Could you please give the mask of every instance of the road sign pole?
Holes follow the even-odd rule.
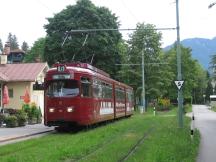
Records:
[[[177,80],[181,81],[182,80],[181,67],[181,56],[180,39],[180,34],[179,17],[179,0],[176,0],[176,14],[177,30],[177,70],[178,74],[177,76]],[[183,128],[183,104],[182,89],[181,89],[179,90],[178,91],[178,123],[180,128]]]

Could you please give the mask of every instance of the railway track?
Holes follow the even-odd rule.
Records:
[[[93,155],[105,147],[106,145],[111,143],[115,141],[118,137],[117,135],[114,139],[112,136],[110,140],[106,140],[108,141],[103,143],[99,146],[98,147],[98,148],[90,152],[86,155],[76,159],[66,159],[65,162],[79,162],[83,160],[85,160],[89,157]]]
[[[139,147],[144,141],[150,135],[153,130],[154,132],[154,127],[152,127],[145,131],[143,135],[129,150],[125,155],[118,160],[118,162],[123,162],[125,161],[134,154]],[[8,139],[0,141],[0,145],[4,145],[21,141],[33,138],[36,138],[45,135],[49,133],[53,133],[57,131],[54,130],[49,130],[41,132],[25,135]],[[112,143],[120,137],[118,136],[114,136],[116,137],[111,137],[110,140],[108,140],[100,145],[94,150],[81,157],[73,159],[65,159],[65,162],[78,162],[88,160],[88,158],[92,156],[102,149],[108,145],[106,144],[110,144]]]
[[[127,153],[127,154],[118,160],[118,162],[122,162],[126,161],[129,157],[133,155],[133,154],[137,149],[144,141],[150,134],[154,129],[154,127],[150,127],[152,128],[149,128],[137,142]],[[87,158],[93,155],[102,149],[109,143],[109,144],[115,141],[118,137],[117,135],[115,138],[111,138],[111,140],[109,140],[106,142],[105,142],[100,146],[96,149],[90,152],[86,155],[76,159],[66,159],[65,162],[78,162],[82,161],[87,160]]]
[[[143,135],[137,142],[128,152],[125,156],[118,160],[118,162],[123,162],[127,160],[132,154],[133,156],[133,154],[137,149],[144,141],[154,129],[153,127],[151,128],[146,132],[143,134]]]

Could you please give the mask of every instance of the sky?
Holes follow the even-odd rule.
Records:
[[[17,36],[20,47],[23,41],[25,41],[31,46],[39,38],[47,36],[44,27],[48,22],[46,19],[61,11],[67,7],[65,6],[76,4],[76,0],[5,0],[1,0],[0,17],[0,38],[3,44],[6,43],[9,32]],[[120,28],[136,28],[136,23],[147,23],[154,24],[158,28],[176,28],[176,5],[175,0],[91,0],[97,6],[104,6],[110,9],[111,12],[116,14],[121,25]],[[215,0],[179,0],[179,11],[180,33],[180,38],[181,40],[189,38],[206,38],[211,39],[216,37],[216,5],[209,10],[207,6]],[[162,32],[162,47],[169,45],[176,41],[176,30],[167,30]],[[124,31],[122,33],[125,39],[127,39],[128,32]]]

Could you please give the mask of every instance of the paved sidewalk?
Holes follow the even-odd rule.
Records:
[[[27,137],[31,135],[34,135],[39,134],[44,132],[48,132],[54,129],[53,127],[47,127],[43,125],[45,124],[35,124],[33,125],[27,125],[23,127],[7,128],[2,128],[1,126],[0,131],[0,143],[3,142],[11,140],[18,139],[25,137]]]
[[[216,152],[215,154],[216,146],[216,112],[214,112],[208,109],[208,107],[204,105],[193,105],[193,110],[195,118],[195,127],[200,131],[201,135],[201,141],[199,150],[199,154],[197,158],[197,162],[215,162],[216,160]]]

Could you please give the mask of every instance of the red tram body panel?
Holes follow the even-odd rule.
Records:
[[[65,124],[88,125],[108,120],[112,120],[118,118],[127,116],[131,116],[133,112],[133,89],[125,84],[118,82],[110,78],[108,74],[88,64],[84,63],[73,63],[71,64],[55,64],[54,67],[49,70],[48,71],[45,77],[45,81],[44,88],[45,92],[44,115],[44,121],[45,125],[50,126],[61,126]]]

